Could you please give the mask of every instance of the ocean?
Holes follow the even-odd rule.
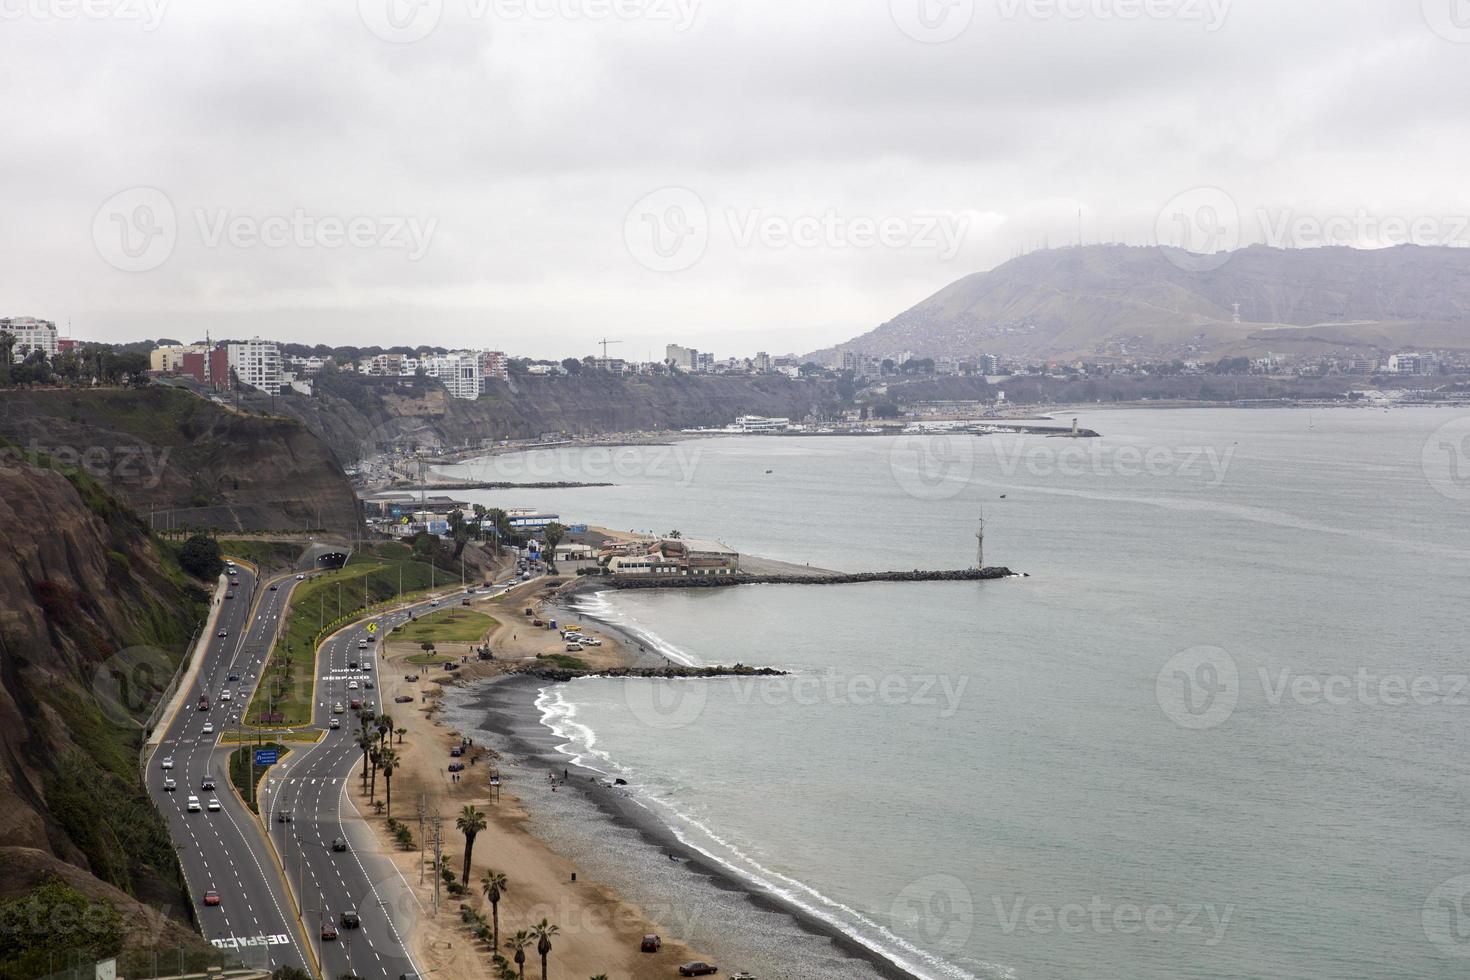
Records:
[[[1470,565],[1470,418],[1452,409],[1202,410],[1079,412],[1098,441],[1018,436],[730,437],[648,447],[566,449],[495,457],[443,471],[484,480],[614,482],[614,487],[461,493],[479,504],[556,511],[563,521],[718,539],[746,553],[844,571],[969,567],[983,516],[985,561],[1029,576],[970,583],[768,586],[587,595],[579,611],[621,626],[676,662],[778,665],[788,678],[638,683],[591,679],[545,687],[536,703],[567,756],[618,778],[692,850],[821,917],[915,974],[932,978],[1451,977],[1470,971],[1470,839],[1463,820],[1470,779],[1470,668],[1463,645]]]

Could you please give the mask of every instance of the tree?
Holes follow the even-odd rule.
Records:
[[[179,553],[179,563],[183,570],[198,579],[205,580],[217,578],[224,568],[219,543],[214,539],[204,535],[194,535],[185,542]]]
[[[373,738],[365,728],[359,728],[356,737],[356,743],[363,753],[363,792],[367,792],[368,766],[368,756],[373,744]]]
[[[372,745],[369,751],[368,755],[371,766],[369,782],[369,797],[370,801],[375,799],[376,778],[381,758],[381,750],[378,744],[376,736],[369,735]]]
[[[555,560],[556,548],[565,534],[567,529],[559,523],[553,522],[546,526],[542,533],[546,546],[546,554],[543,556],[549,567],[554,565]]]
[[[544,918],[532,928],[532,933],[537,941],[536,946],[541,962],[541,980],[547,980],[547,958],[552,949],[551,938],[559,933],[559,927],[551,924]]]
[[[385,798],[386,806],[385,813],[391,817],[391,779],[398,760],[398,756],[395,750],[390,748],[383,748],[380,753],[380,765],[382,769],[385,781]]]
[[[396,728],[397,744],[401,745],[403,737],[407,732],[407,729],[403,727]]]
[[[583,369],[583,364],[578,360],[574,358],[567,358],[562,361],[561,365],[568,375],[574,377],[581,374]]]
[[[482,891],[492,908],[492,920],[493,946],[499,948],[498,933],[498,905],[504,893],[508,888],[508,880],[505,874],[488,868],[481,881]]]
[[[8,385],[12,383],[12,371],[14,350],[17,339],[14,334],[7,331],[0,331],[0,384]]]
[[[492,524],[495,537],[495,555],[499,557],[502,540],[510,536],[511,531],[508,514],[504,509],[492,508],[487,511],[487,516]]]
[[[467,883],[471,882],[470,876],[473,848],[476,836],[487,827],[485,815],[472,805],[466,805],[462,809],[456,823],[457,827],[464,835],[466,843],[462,879]]]
[[[519,930],[507,940],[506,946],[514,950],[513,960],[516,964],[520,980],[524,980],[525,948],[533,942],[533,936],[525,930]]]
[[[671,539],[677,540],[682,538],[682,532],[676,529],[669,532],[668,537]]]

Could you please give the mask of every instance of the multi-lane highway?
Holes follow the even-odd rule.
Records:
[[[220,746],[219,737],[238,722],[267,653],[293,579],[289,578],[273,592],[242,565],[218,615],[214,635],[203,638],[201,665],[175,716],[165,722],[164,734],[148,763],[145,779],[149,794],[167,820],[203,937],[252,965],[308,967],[307,953],[277,867],[254,817],[230,788],[227,765],[230,746]],[[208,699],[208,710],[199,710],[201,696]]]

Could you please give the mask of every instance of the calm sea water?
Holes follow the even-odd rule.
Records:
[[[459,471],[518,480],[611,480],[616,488],[469,494],[487,505],[553,508],[566,520],[718,538],[746,552],[838,569],[961,568],[974,562],[976,518],[986,517],[986,559],[1032,576],[985,583],[752,588],[598,596],[587,608],[641,632],[673,659],[782,665],[795,673],[775,682],[690,681],[634,686],[589,679],[545,691],[547,719],[586,762],[627,777],[691,844],[846,927],[924,975],[966,977],[1450,977],[1470,973],[1470,691],[1464,639],[1470,580],[1470,425],[1451,410],[1111,412],[1081,417],[1105,436],[1094,442],[1029,438],[714,439],[667,448],[559,451],[500,458]]]

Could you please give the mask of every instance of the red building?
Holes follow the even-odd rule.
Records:
[[[228,350],[224,345],[220,345],[209,352],[207,359],[204,353],[185,352],[182,356],[180,373],[189,375],[202,383],[212,384],[217,388],[229,388]]]

